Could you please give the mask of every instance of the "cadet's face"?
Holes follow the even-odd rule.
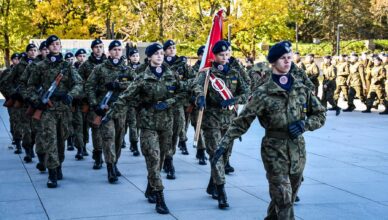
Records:
[[[38,49],[37,48],[34,48],[30,49],[27,53],[27,55],[28,57],[33,59],[36,58],[37,54],[38,56]]]
[[[355,56],[351,56],[349,60],[351,61],[349,62],[356,62],[358,59],[359,58]]]
[[[313,61],[313,57],[311,56],[307,56],[306,59],[307,62],[312,62]]]
[[[198,58],[198,60],[202,60],[203,55],[199,55]]]
[[[11,61],[13,65],[16,65],[21,61],[17,58],[12,59]]]
[[[295,59],[293,60],[297,62],[300,61],[300,59],[301,59],[299,54],[294,54],[293,58]]]
[[[388,61],[388,57],[387,56],[383,56],[382,62],[383,61],[385,63],[387,63]]]
[[[67,58],[66,61],[70,63],[73,63],[74,59],[73,57],[69,57],[71,58]]]
[[[345,57],[341,56],[340,55],[339,60],[340,62],[344,62],[345,61]]]
[[[335,59],[332,59],[331,62],[332,65],[336,65],[337,63]]]
[[[324,63],[326,64],[330,64],[331,63],[331,59],[328,59],[324,58]]]
[[[40,49],[40,53],[44,59],[49,53],[48,47],[47,49],[46,47],[44,48],[41,50]]]
[[[375,66],[379,66],[381,62],[379,61],[381,60],[375,59],[374,60],[374,64]]]
[[[272,68],[274,73],[282,74],[286,74],[290,71],[292,59],[292,52],[288,53],[287,53],[282,56],[274,63],[272,63]]]
[[[162,64],[164,60],[164,51],[161,49],[156,52],[150,57],[150,61],[152,66],[158,66],[162,65]]]
[[[215,62],[219,63],[220,64],[225,65],[229,60],[229,52],[227,51],[223,51],[225,52],[221,52],[215,55]]]
[[[114,59],[120,59],[122,55],[122,48],[120,47],[115,47],[113,48],[109,51],[109,53],[111,58]]]
[[[139,53],[137,53],[133,54],[131,57],[130,55],[130,59],[131,63],[137,63],[141,60],[140,59]]]
[[[86,61],[86,54],[81,54],[76,57],[77,61],[82,63]]]
[[[49,52],[53,54],[58,55],[61,51],[61,43],[58,39],[57,41],[52,42],[48,47]]]
[[[165,56],[175,56],[176,54],[176,47],[177,46],[173,45],[169,47],[165,50]]]
[[[103,55],[104,51],[104,46],[103,44],[99,44],[97,45],[92,48],[93,54],[97,57],[101,57]]]
[[[361,57],[362,60],[366,60],[367,59],[367,55],[366,54],[362,54]]]

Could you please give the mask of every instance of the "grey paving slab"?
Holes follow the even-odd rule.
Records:
[[[41,220],[48,219],[43,209],[39,200],[35,199],[26,199],[28,200],[10,201],[4,202],[0,202],[0,219],[5,220],[25,219],[28,220]]]

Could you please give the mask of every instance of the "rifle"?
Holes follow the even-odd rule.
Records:
[[[98,106],[99,108],[104,110],[107,111],[109,107],[108,104],[113,94],[113,91],[108,91],[101,102],[100,102]],[[96,115],[96,116],[93,121],[93,125],[98,126],[102,125],[101,124],[102,116]]]
[[[63,75],[62,70],[56,77],[54,81],[52,82],[50,87],[49,88],[43,95],[41,98],[41,102],[49,108],[53,106],[53,104],[50,100],[51,97],[58,86],[60,82],[63,77]],[[34,112],[33,117],[33,119],[40,120],[43,111],[42,109],[38,109]]]

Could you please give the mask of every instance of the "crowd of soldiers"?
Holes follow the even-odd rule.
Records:
[[[11,55],[12,65],[1,74],[0,90],[6,99],[5,104],[10,116],[10,128],[16,155],[25,152],[24,162],[31,163],[36,153],[38,160],[36,167],[40,172],[48,172],[47,188],[56,188],[63,177],[62,167],[65,157],[65,142],[68,150],[78,149],[74,159],[80,160],[89,155],[86,146],[89,140],[89,130],[91,130],[93,169],[98,170],[106,163],[108,183],[115,183],[121,175],[118,166],[121,150],[126,147],[124,136],[129,131],[130,149],[135,157],[140,155],[138,144],[140,140],[140,150],[145,159],[148,173],[145,195],[149,203],[156,203],[156,212],[163,214],[169,213],[164,197],[161,170],[165,170],[167,179],[174,180],[176,176],[173,160],[177,146],[184,155],[188,155],[187,145],[187,132],[189,124],[196,128],[199,111],[203,111],[203,115],[196,156],[200,165],[207,165],[206,152],[212,162],[209,182],[206,191],[213,199],[218,200],[218,206],[222,209],[229,207],[225,190],[225,174],[235,172],[229,161],[232,153],[233,139],[240,137],[249,126],[248,124],[237,132],[231,125],[239,122],[246,123],[254,119],[253,114],[257,115],[266,131],[266,136],[279,139],[291,138],[295,144],[304,142],[299,137],[306,130],[314,130],[324,125],[326,101],[338,115],[341,110],[337,104],[341,91],[349,107],[343,111],[353,111],[355,107],[353,101],[356,96],[367,104],[367,113],[377,104],[382,103],[386,106],[385,115],[388,110],[388,95],[384,96],[384,86],[388,90],[387,55],[375,56],[371,62],[364,53],[359,60],[357,54],[351,54],[349,61],[346,56],[340,56],[339,60],[326,56],[322,68],[323,81],[322,106],[317,97],[320,72],[312,54],[306,56],[306,62],[302,63],[299,54],[295,53],[294,62],[288,61],[287,54],[291,54],[291,42],[282,42],[271,48],[267,61],[245,67],[235,58],[231,56],[231,45],[226,41],[218,41],[211,50],[215,57],[210,68],[199,69],[205,47],[201,46],[197,52],[198,60],[193,67],[189,65],[186,57],[177,55],[176,44],[172,39],[160,44],[155,42],[147,47],[145,53],[147,57],[141,64],[139,51],[133,47],[124,56],[121,41],[113,40],[109,45],[109,50],[105,55],[103,43],[99,38],[91,42],[91,53],[88,58],[85,49],[79,49],[75,54],[67,53],[63,56],[61,52],[61,40],[53,34],[39,45],[28,44],[24,53]],[[292,196],[271,191],[272,202],[267,216],[293,216],[289,206],[295,201],[297,189],[301,183],[304,160],[298,160],[290,172],[295,175],[290,177],[293,190]],[[290,92],[295,90],[300,99],[290,101],[298,103],[289,120],[303,116],[303,120],[291,121],[287,131],[278,131],[270,124],[282,118],[282,104],[267,98],[260,99],[264,87],[275,94],[279,90]],[[280,60],[286,60],[287,75],[276,77],[274,68]],[[270,186],[276,188],[276,184],[285,180],[275,176],[267,175]],[[261,153],[263,157],[272,158],[279,155],[270,151]],[[238,105],[246,105],[242,119],[238,115]],[[262,144],[281,146],[283,142],[274,141]],[[279,202],[277,198],[289,196],[289,202]],[[290,187],[282,185],[279,190],[285,193]],[[266,169],[274,169],[267,160]],[[286,208],[285,214],[279,214],[282,208]],[[258,102],[270,109],[259,107]]]

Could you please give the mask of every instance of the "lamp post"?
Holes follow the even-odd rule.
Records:
[[[336,53],[338,57],[340,54],[340,28],[343,27],[343,24],[338,24],[337,27],[337,44]]]
[[[296,21],[295,26],[295,33],[296,47],[296,52],[298,52],[298,24]]]

